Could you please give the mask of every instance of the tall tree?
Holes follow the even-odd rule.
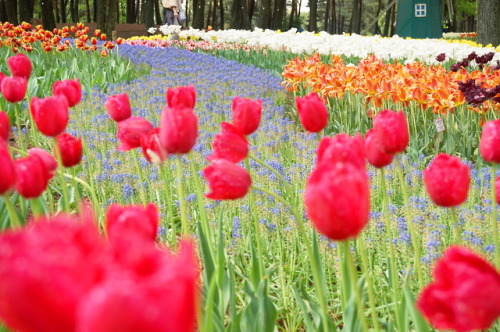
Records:
[[[143,23],[145,23],[147,28],[153,27],[154,25],[154,6],[153,2],[157,0],[143,0],[142,7],[142,19]]]
[[[52,0],[40,0],[41,13],[42,17],[42,24],[45,30],[52,30],[56,27],[55,23],[55,19],[53,7]]]
[[[163,22],[162,18],[163,12],[163,7],[159,1],[158,0],[154,0],[153,5],[154,3],[154,7],[155,19],[157,25],[161,25]]]
[[[126,0],[126,22],[129,23],[135,23],[136,21],[136,7],[135,0]]]
[[[350,27],[350,32],[353,33],[360,34],[361,30],[361,18],[362,0],[353,0],[352,3],[352,9]]]
[[[118,0],[101,0],[99,3],[99,9],[97,13],[97,27],[104,33],[111,37],[115,24],[117,20],[117,13],[116,8]]]
[[[272,14],[272,0],[259,0],[259,13],[258,20],[256,25],[260,28],[264,29],[268,29],[271,28]]]
[[[478,42],[484,45],[492,43],[491,44],[495,46],[500,45],[500,1],[496,0],[478,0],[477,26],[478,28]]]
[[[15,25],[18,25],[17,10],[17,1],[15,0],[5,0],[6,10],[7,18],[9,22]]]
[[[18,0],[19,16],[20,22],[30,22],[31,18],[33,18],[33,14],[34,8],[32,0]]]
[[[230,26],[233,29],[250,29],[251,26],[249,17],[247,5],[245,0],[233,0],[231,11],[232,16]]]
[[[5,0],[0,0],[0,21],[3,22],[8,21],[6,9],[6,5]]]
[[[201,29],[205,28],[204,18],[205,12],[205,4],[206,4],[205,0],[193,0],[193,20],[192,24],[193,28]]]
[[[78,9],[79,5],[79,0],[70,0],[70,10],[72,22],[78,22],[79,20],[79,13]]]
[[[60,0],[60,16],[61,22],[68,22],[67,17],[67,13],[66,9],[68,0]]]
[[[272,26],[271,28],[275,30],[279,29],[283,29],[283,23],[286,13],[286,0],[275,0],[274,11],[273,13]]]
[[[309,0],[309,10],[310,8],[309,17],[309,23],[308,30],[311,31],[316,31],[318,30],[317,23],[317,14],[318,0]]]

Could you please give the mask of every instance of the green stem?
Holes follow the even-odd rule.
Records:
[[[166,164],[160,166],[160,170],[161,170],[165,186],[165,203],[167,207],[168,214],[171,222],[171,226],[172,240],[171,246],[175,251],[177,245],[176,236],[177,232],[173,209],[172,205],[174,200],[171,192],[171,188],[172,182],[170,180],[166,166]]]
[[[452,216],[453,224],[450,226],[453,227],[454,240],[455,244],[461,244],[462,240],[461,239],[461,227],[459,224],[459,220],[457,214],[456,207],[452,207],[451,210],[451,218]]]
[[[358,276],[355,268],[353,258],[349,246],[349,241],[343,241],[344,249],[346,257],[346,261],[348,265],[348,270],[350,275],[351,291],[354,292],[355,296],[356,303],[359,315],[361,318],[362,330],[366,332],[368,331],[368,326],[366,318],[364,314],[364,310],[362,302],[361,297],[360,291],[358,287]]]
[[[30,198],[30,202],[33,215],[36,218],[38,218],[44,215],[44,213],[40,203],[39,197],[31,199]]]
[[[324,284],[321,277],[320,266],[318,266],[317,261],[315,257],[310,243],[306,240],[307,238],[306,232],[304,228],[303,221],[295,207],[285,200],[280,196],[266,189],[262,188],[252,185],[252,188],[258,190],[267,194],[273,197],[282,203],[290,209],[295,218],[297,223],[300,236],[304,241],[312,269],[313,277],[317,293],[318,299],[320,303],[321,311],[323,332],[329,332],[328,319],[328,311],[327,304],[325,296],[326,292],[323,286]]]
[[[136,156],[131,157],[133,158],[134,164],[139,178],[138,185],[139,194],[141,199],[142,204],[145,205],[147,204],[147,200],[145,196],[145,193],[143,183],[144,183],[143,178],[143,174],[142,169],[139,164],[139,160],[140,156],[134,157]]]
[[[17,134],[19,145],[21,150],[26,151],[26,146],[22,131],[20,118],[19,103],[14,103],[14,107],[15,111],[14,110],[15,116],[15,120],[17,128]]]
[[[369,267],[366,251],[365,240],[362,234],[363,238],[356,240],[360,248],[361,256],[361,260],[362,264],[361,265],[362,271],[365,276],[367,287],[370,310],[372,320],[375,331],[380,331],[376,309],[375,297],[374,297],[372,281],[371,274],[371,270]]]
[[[404,176],[402,162],[400,159],[397,169],[402,189],[405,209],[405,214],[408,227],[410,232],[411,240],[412,245],[414,253],[414,268],[416,271],[417,278],[419,289],[422,289],[424,285],[420,261],[421,257],[421,250],[419,243],[419,239],[414,227],[413,220],[413,215],[411,211],[409,200],[408,190]]]
[[[64,211],[69,212],[70,212],[69,196],[66,179],[65,174],[62,170],[63,170],[64,166],[62,163],[62,159],[58,144],[57,145],[57,140],[54,136],[54,147],[55,151],[56,159],[58,163],[58,168],[60,171],[58,172],[60,176],[60,183],[62,191]]]
[[[3,195],[4,200],[6,204],[10,219],[10,223],[12,228],[14,229],[21,228],[23,224],[22,223],[20,218],[14,205],[10,200],[10,198],[6,196],[8,195]]]
[[[286,186],[288,190],[291,188],[291,185],[277,170],[270,166],[262,160],[252,155],[249,155],[245,160],[251,159],[255,161],[259,164],[267,169],[277,176]],[[249,163],[248,164],[246,160],[245,163],[246,168],[247,166],[247,171],[250,172],[250,168]]]
[[[495,250],[495,264],[497,268],[500,268],[500,251],[499,238],[497,209],[496,196],[495,184],[496,178],[496,172],[497,166],[494,162],[491,169],[491,187],[492,197],[491,195],[492,203],[492,219],[491,223]]]
[[[184,194],[183,185],[182,176],[183,178],[182,171],[182,164],[181,160],[182,156],[179,155],[175,157],[176,163],[176,171],[178,183],[177,186],[178,193],[178,197],[180,204],[181,221],[182,229],[182,236],[189,236],[189,229],[187,220],[186,205],[185,207]]]
[[[191,160],[190,162],[192,175],[194,182],[196,192],[198,208],[200,215],[201,225],[205,234],[207,238],[211,239],[211,232],[209,227],[208,220],[205,209],[203,197],[203,191],[201,186],[200,179],[198,173],[198,165],[195,159],[191,153],[189,155]]]

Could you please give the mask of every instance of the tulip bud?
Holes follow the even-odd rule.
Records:
[[[374,124],[373,127],[384,152],[388,154],[395,154],[403,152],[409,144],[409,134],[407,121],[403,111],[396,112],[389,110],[383,110],[375,116]]]
[[[10,141],[9,140],[9,136],[11,128],[10,125],[10,121],[8,116],[6,112],[2,111],[0,111],[0,140],[6,142]]]
[[[68,107],[72,107],[76,105],[80,102],[82,94],[81,83],[77,80],[68,79],[63,81],[56,81],[53,86],[53,95],[62,95],[66,97],[68,101]]]
[[[0,195],[6,194],[15,184],[15,172],[14,165],[8,150],[7,147],[0,144],[0,166],[1,170],[0,183]]]
[[[35,155],[31,155],[27,157],[15,160],[14,165],[15,169],[16,183],[15,188],[18,193],[22,196],[29,199],[39,197],[47,187],[50,176],[50,174],[45,165],[42,159]]]
[[[160,135],[160,142],[164,149],[170,154],[184,154],[189,152],[195,144],[198,133],[198,119],[192,110],[188,108],[181,109],[179,108],[172,108],[164,107],[161,118]]]
[[[167,106],[170,108],[187,108],[193,110],[195,106],[196,100],[196,91],[194,86],[190,85],[186,87],[168,88],[166,94]]]
[[[48,97],[40,99],[36,97],[32,98],[30,108],[35,123],[39,131],[46,136],[55,137],[65,131],[69,119],[68,102],[65,96],[55,95],[57,96]]]
[[[423,172],[423,177],[426,188],[429,195],[436,205],[450,207],[459,205],[467,199],[470,181],[470,171],[468,166],[462,163],[458,157],[448,155],[444,153],[440,153]]]
[[[7,76],[2,79],[1,85],[1,91],[5,99],[9,102],[13,103],[18,102],[23,100],[26,94],[27,88],[27,79],[20,77],[11,77]]]
[[[357,167],[350,163],[339,162],[333,165],[328,164],[324,164],[315,169],[307,181],[305,192],[305,199],[306,211],[314,226],[319,232],[332,240],[345,240],[356,237],[368,223],[370,204],[369,180],[364,168]]]
[[[68,168],[77,165],[81,161],[82,155],[82,143],[81,139],[76,138],[67,133],[63,133],[56,138],[59,153],[60,153],[63,166]]]
[[[262,110],[262,100],[257,100],[255,101],[250,99],[235,97],[232,104],[233,116],[233,123],[236,128],[244,135],[248,135],[252,133],[258,129],[260,122]]]
[[[452,246],[446,250],[444,254],[437,262],[433,271],[433,282],[424,288],[417,301],[416,306],[430,322],[433,327],[439,330],[468,331],[478,330],[487,330],[500,315],[500,275],[495,267],[466,247]]]
[[[212,145],[213,153],[206,158],[210,161],[218,159],[224,159],[234,163],[237,163],[243,160],[247,157],[249,149],[248,142],[245,136],[239,132],[237,128],[226,122],[222,122],[221,125],[222,129],[222,133],[215,136]]]
[[[129,118],[131,115],[131,108],[129,99],[126,93],[115,95],[108,97],[105,103],[105,106],[109,115],[114,121],[119,122]]]
[[[20,77],[24,78],[28,80],[31,74],[32,70],[32,64],[29,58],[25,54],[19,53],[14,56],[8,58],[7,62],[13,77]]]
[[[378,136],[375,134],[374,129],[370,129],[366,134],[365,139],[365,144],[364,148],[366,157],[370,164],[377,168],[382,168],[388,165],[392,162],[394,155],[385,153],[382,149],[380,141],[378,140]]]
[[[328,120],[328,112],[323,102],[317,94],[318,93],[314,92],[302,98],[296,96],[296,103],[299,115],[299,118],[305,130],[309,131],[314,133],[319,132],[325,128],[327,124]]]
[[[480,153],[484,160],[488,162],[496,163],[500,163],[500,119],[496,119],[498,120],[489,121],[485,123],[482,129],[482,133],[480,141]]]
[[[319,167],[323,164],[327,164],[332,166],[339,162],[350,163],[355,166],[366,170],[366,164],[364,150],[364,144],[363,139],[360,134],[350,137],[346,134],[338,134],[333,137],[323,137],[318,145],[316,165]]]
[[[207,181],[211,191],[210,193],[205,195],[208,198],[216,200],[232,200],[244,197],[247,193],[251,185],[252,181],[250,176],[246,170],[238,165],[225,160],[216,160],[203,170],[203,174]]]
[[[118,131],[117,136],[121,143],[117,149],[121,151],[125,151],[133,149],[141,146],[141,136],[146,135],[154,129],[153,125],[142,117],[131,117],[118,123]]]

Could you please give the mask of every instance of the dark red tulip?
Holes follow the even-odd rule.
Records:
[[[313,92],[308,95],[302,98],[300,97],[296,97],[296,103],[300,120],[303,126],[307,131],[315,133],[315,132],[319,132],[325,128],[327,124],[328,120],[328,112],[325,105],[321,99],[316,92]]]
[[[11,77],[7,76],[2,80],[1,87],[1,91],[5,99],[9,102],[13,103],[21,101],[25,98],[26,93],[27,89],[27,80],[22,77]]]
[[[484,160],[488,162],[500,163],[500,119],[496,119],[498,120],[489,121],[485,123],[482,129],[482,133],[480,143],[480,152]]]
[[[365,136],[365,143],[364,148],[365,154],[367,159],[370,164],[377,168],[382,168],[388,165],[392,162],[394,155],[385,153],[382,149],[381,144],[378,138],[373,129],[370,129]]]
[[[195,106],[196,100],[196,91],[194,86],[190,85],[185,87],[169,88],[167,89],[166,96],[167,106],[170,108],[187,108],[193,110]]]
[[[72,107],[76,105],[80,102],[82,94],[82,90],[80,82],[77,80],[66,79],[68,80],[56,81],[53,86],[53,95],[62,95],[66,97],[68,101],[68,107]]]
[[[231,124],[223,121],[221,124],[222,129],[222,133],[215,136],[212,145],[213,153],[206,158],[210,161],[218,159],[224,159],[234,163],[237,163],[243,160],[247,157],[249,149],[248,142],[245,136],[238,131],[238,129]]]
[[[198,119],[192,110],[188,108],[181,109],[179,108],[171,108],[165,107],[162,112],[160,130],[160,143],[169,154],[184,154],[189,153],[193,146],[195,145],[198,133]]]
[[[48,97],[40,99],[36,98],[37,97],[32,98],[30,108],[35,123],[39,131],[43,134],[50,137],[55,137],[62,133],[66,128],[69,118],[68,102],[65,96],[55,95],[57,96]]]
[[[252,133],[258,129],[260,122],[262,110],[262,100],[253,100],[245,98],[235,97],[232,104],[233,116],[233,123],[236,128],[244,135],[248,135]]]
[[[154,129],[153,125],[148,121],[141,117],[131,117],[127,119],[117,123],[118,127],[118,131],[117,136],[121,143],[117,149],[121,151],[125,151],[129,150],[134,149],[141,146],[141,142],[140,140],[143,135],[147,135],[150,131]]]
[[[251,178],[247,171],[238,165],[225,160],[216,160],[203,170],[203,174],[208,183],[211,191],[205,197],[216,200],[230,200],[242,198],[246,195],[252,183]]]
[[[25,54],[19,53],[14,56],[8,58],[7,61],[9,67],[12,74],[12,76],[26,78],[24,79],[28,80],[31,74],[32,70],[32,64],[29,58]]]
[[[112,204],[109,208],[106,214],[106,226],[108,238],[112,241],[118,237],[123,236],[137,236],[154,242],[156,239],[158,224],[158,212],[156,206],[150,202],[146,207],[139,205],[121,206],[117,204]]]
[[[446,207],[450,207],[459,205],[467,199],[470,182],[470,171],[469,167],[461,162],[460,158],[448,155],[444,153],[440,153],[423,172],[423,177],[426,189],[434,203],[440,206]]]
[[[43,160],[39,157],[35,155],[28,155],[30,156],[18,159],[14,162],[16,177],[16,183],[15,188],[18,193],[22,196],[29,199],[39,197],[45,190],[51,177],[49,170],[46,167]]]
[[[7,147],[0,144],[0,167],[1,171],[0,182],[0,195],[6,194],[10,189],[14,187],[15,183],[15,172],[14,165],[8,150]]]
[[[409,144],[409,133],[407,121],[403,111],[395,112],[391,110],[383,110],[375,116],[374,124],[373,127],[380,143],[383,151],[388,154],[397,154],[403,152]]]
[[[126,93],[115,95],[108,97],[105,103],[105,106],[109,115],[114,121],[119,122],[127,119],[131,117],[131,108],[129,99]]]
[[[143,154],[148,161],[154,164],[159,164],[163,162],[163,161],[167,159],[168,155],[167,151],[161,146],[159,137],[160,132],[160,128],[155,128],[146,135],[142,136],[140,140]]]
[[[368,222],[370,205],[369,180],[365,169],[354,165],[350,163],[339,162],[332,165],[328,164],[324,164],[315,169],[307,181],[305,192],[305,203],[308,216],[311,220],[315,228],[322,234],[333,240],[345,240],[356,237],[362,230]]]
[[[325,164],[333,165],[339,162],[345,162],[353,164],[355,166],[366,170],[366,164],[364,152],[364,141],[360,134],[356,134],[355,136],[351,137],[346,134],[338,134],[333,137],[323,137],[318,145],[316,166],[319,166]]]
[[[454,246],[447,249],[442,257],[437,262],[433,272],[434,281],[423,290],[417,302],[417,307],[430,322],[433,327],[440,330],[453,330],[459,332],[488,329],[500,315],[500,275],[491,264],[467,248],[458,246]]]
[[[82,150],[82,140],[78,138],[74,137],[67,133],[63,133],[56,138],[57,142],[58,149],[60,153],[63,166],[68,168],[77,165],[81,160],[83,151]]]
[[[6,144],[9,140],[10,130],[11,130],[10,121],[8,116],[6,112],[2,111],[0,111],[0,140],[5,142]]]
[[[58,166],[58,164],[56,160],[53,155],[48,152],[47,151],[40,148],[30,148],[28,151],[28,155],[31,156],[36,156],[40,158],[45,166],[49,173],[49,180],[53,178],[55,176]]]

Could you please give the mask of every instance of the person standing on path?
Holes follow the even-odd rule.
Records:
[[[178,6],[178,0],[162,0],[162,4],[164,8],[164,19],[163,23],[169,25],[181,25],[178,19],[179,15],[179,11],[180,9]]]

